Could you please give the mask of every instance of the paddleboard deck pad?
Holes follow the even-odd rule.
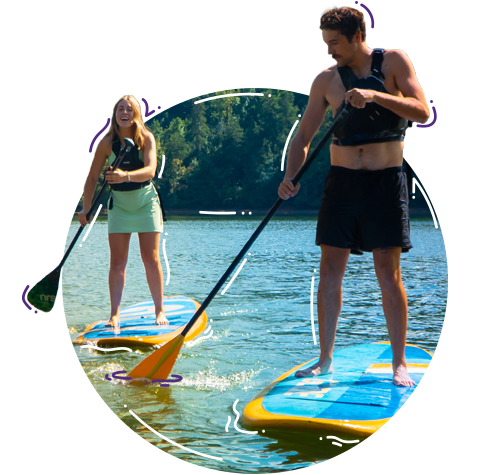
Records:
[[[246,425],[253,428],[275,430],[286,431],[349,434],[364,438],[372,434],[386,423],[403,405],[413,392],[415,387],[401,387],[393,384],[392,360],[392,352],[390,344],[381,342],[359,345],[335,351],[333,355],[334,373],[305,378],[295,378],[295,372],[313,365],[318,359],[312,360],[294,368],[277,379],[254,398],[243,410],[243,420]],[[407,344],[405,354],[410,376],[418,385],[433,355],[418,347]]]
[[[105,325],[109,322],[109,317],[92,324],[73,341],[78,344],[94,344],[104,347],[111,347],[124,345],[145,346],[161,345],[171,340],[181,333],[188,322],[200,306],[198,302],[183,296],[164,297],[164,313],[170,324],[166,325],[156,325],[155,309],[153,300],[147,300],[120,311],[120,327],[116,329]],[[207,314],[203,313],[185,337],[185,341],[192,340],[204,330],[207,324]]]

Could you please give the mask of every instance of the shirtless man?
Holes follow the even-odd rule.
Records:
[[[320,344],[320,357],[318,363],[295,374],[299,378],[333,372],[332,361],[336,327],[342,304],[342,281],[350,253],[372,252],[393,354],[393,383],[400,386],[411,386],[415,384],[408,374],[405,356],[407,321],[407,297],[401,280],[400,255],[412,247],[409,236],[408,195],[405,175],[402,170],[404,134],[409,121],[424,123],[428,121],[429,111],[424,94],[417,80],[411,63],[406,54],[398,50],[371,50],[365,42],[366,34],[363,14],[355,9],[344,7],[327,11],[321,18],[322,39],[328,46],[328,52],[338,63],[321,72],[313,82],[308,104],[297,133],[291,144],[285,177],[278,190],[279,196],[285,200],[297,195],[300,185],[293,186],[292,179],[305,161],[311,141],[321,124],[329,104],[336,115],[349,103],[354,108],[335,130],[332,144],[330,148],[331,168],[326,180],[318,220],[316,242],[321,248],[320,279],[318,291],[318,312]]]

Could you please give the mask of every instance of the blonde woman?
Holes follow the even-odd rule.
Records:
[[[135,147],[125,155],[119,169],[106,172],[106,180],[111,186],[111,194],[108,204],[108,230],[110,253],[109,283],[111,306],[111,313],[108,325],[118,328],[120,324],[120,305],[125,283],[126,267],[131,233],[138,233],[141,255],[145,268],[147,280],[155,306],[156,324],[168,324],[163,308],[163,276],[159,253],[160,235],[163,231],[163,223],[162,210],[159,198],[151,180],[155,176],[157,162],[155,138],[144,124],[139,103],[132,95],[125,95],[114,105],[111,128],[98,145],[84,189],[83,209],[79,214],[79,220],[82,225],[88,224],[86,218],[100,173],[108,158],[108,165],[112,165],[124,144],[123,139],[128,138],[134,141]]]

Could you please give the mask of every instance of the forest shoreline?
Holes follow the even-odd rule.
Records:
[[[200,214],[201,210],[189,209],[170,209],[166,211],[166,217],[184,217],[188,216],[211,217],[217,216],[222,217],[244,216],[249,218],[249,212],[252,212],[251,216],[263,217],[268,213],[269,209],[255,209],[251,210],[247,209],[243,210],[236,210],[234,215]],[[279,209],[275,214],[275,216],[293,216],[297,217],[318,216],[318,209]],[[410,218],[419,217],[432,217],[428,208],[409,208]],[[107,216],[107,210],[105,209],[100,213],[99,217],[102,218]],[[227,210],[206,210],[214,213],[219,212],[230,212]],[[78,211],[74,213],[74,218],[78,215]]]

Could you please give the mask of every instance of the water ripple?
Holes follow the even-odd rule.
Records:
[[[313,345],[310,318],[310,286],[314,269],[319,269],[320,251],[314,243],[316,222],[314,218],[279,218],[270,223],[252,248],[243,272],[224,296],[217,295],[207,310],[213,336],[192,347],[183,346],[174,371],[184,377],[181,382],[168,388],[152,387],[134,387],[105,381],[105,374],[133,369],[151,350],[140,349],[130,353],[102,354],[77,350],[78,359],[97,391],[113,411],[128,425],[160,449],[187,461],[214,469],[242,473],[269,473],[301,468],[337,455],[347,448],[320,446],[318,437],[290,441],[225,431],[229,408],[237,398],[243,406],[272,381],[289,369],[316,356],[320,348]],[[234,218],[171,218],[166,224],[170,240],[169,264],[172,269],[169,293],[188,296],[202,302],[259,223],[259,218],[241,220]],[[409,301],[409,321],[408,342],[434,352],[441,332],[447,297],[447,263],[441,232],[435,229],[432,220],[412,221],[413,250],[402,256],[402,274]],[[108,278],[109,255],[106,222],[99,218],[93,229],[93,239],[70,255],[63,278],[64,305],[68,328],[80,331],[88,324],[109,315]],[[371,255],[366,254],[360,257],[350,256],[344,286],[344,300],[336,340],[336,348],[389,339]],[[122,308],[148,298],[149,292],[139,251],[137,236],[132,236]],[[138,409],[136,413],[145,421],[155,421],[155,428],[183,445],[223,458],[224,462],[206,460],[175,447],[157,437],[138,423],[124,408],[124,404]],[[69,232],[70,240],[79,225],[75,222]],[[314,317],[317,331],[317,311],[314,305]]]

